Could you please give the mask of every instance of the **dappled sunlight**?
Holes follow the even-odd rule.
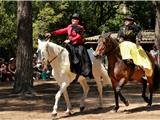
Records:
[[[126,107],[121,101],[120,104],[120,109],[118,113],[113,113],[111,112],[114,107],[114,96],[113,91],[111,87],[104,87],[104,104],[102,109],[99,109],[97,105],[98,101],[98,93],[96,85],[97,84],[93,81],[89,81],[88,83],[90,87],[90,90],[88,96],[85,103],[86,107],[82,114],[79,110],[80,99],[82,95],[82,89],[79,83],[72,83],[72,84],[68,89],[69,95],[71,99],[71,103],[73,108],[72,111],[72,115],[68,117],[65,116],[63,111],[65,110],[65,104],[63,96],[60,100],[58,112],[59,110],[59,118],[68,120],[69,119],[77,119],[77,117],[91,118],[92,115],[92,119],[97,118],[97,120],[98,120],[97,114],[99,117],[99,115],[108,119],[112,118],[117,119],[121,117],[122,119],[125,118],[133,118],[130,116],[135,116],[139,118],[143,115],[142,114],[147,115],[152,113],[156,116],[158,115],[157,113],[160,109],[160,101],[159,103],[160,94],[158,93],[154,94],[153,99],[153,104],[151,107],[147,107],[141,96],[141,84],[137,84],[130,83],[126,85],[122,91],[122,92],[127,100],[129,100],[130,105]],[[48,81],[44,81],[38,80],[39,81],[35,81],[34,86],[35,91],[37,92],[37,96],[24,96],[24,97],[16,95],[10,93],[12,90],[12,86],[8,84],[7,85],[3,85],[0,90],[0,116],[4,112],[12,114],[12,111],[21,113],[21,112],[25,112],[30,115],[33,116],[38,113],[42,113],[46,115],[45,118],[48,120],[50,119],[50,113],[51,113],[54,101],[54,97],[59,88],[55,80]],[[139,117],[136,115],[138,113]]]

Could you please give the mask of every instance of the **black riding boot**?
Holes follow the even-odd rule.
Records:
[[[132,59],[125,59],[127,60],[123,60],[125,64],[131,68],[133,71],[135,69],[135,65]]]

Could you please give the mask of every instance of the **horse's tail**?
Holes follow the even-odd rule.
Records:
[[[156,65],[154,60],[152,56],[149,52],[146,52],[152,64],[152,66],[154,69],[153,73],[154,71],[153,76],[153,87],[154,91],[158,90],[160,86],[160,71],[158,67],[158,65]]]
[[[159,89],[160,85],[160,71],[158,67],[159,66],[155,64],[154,70],[153,81],[153,85],[154,91]]]

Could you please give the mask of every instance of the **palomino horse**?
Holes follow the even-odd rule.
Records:
[[[54,72],[54,77],[60,87],[59,91],[56,94],[55,99],[55,103],[53,108],[52,115],[57,115],[58,103],[60,98],[63,92],[64,97],[67,107],[66,113],[69,114],[70,114],[71,105],[70,102],[67,90],[67,88],[74,79],[75,79],[76,75],[76,74],[71,72],[70,70],[70,66],[69,55],[68,51],[63,47],[54,43],[48,41],[44,41],[38,40],[38,50],[40,50],[41,56],[41,60],[43,64],[47,64],[49,62],[53,69],[52,72]],[[99,96],[99,104],[101,108],[102,106],[102,79],[106,84],[110,84],[110,82],[111,82],[106,69],[104,67],[101,61],[103,60],[94,59],[94,56],[92,62],[93,63],[92,72],[93,70],[93,75],[95,79],[98,88]],[[80,110],[83,110],[85,106],[84,103],[85,99],[87,96],[89,89],[89,85],[88,87],[87,81],[84,76],[80,76],[78,79],[78,81],[82,87],[84,93],[80,103]],[[92,55],[93,57],[93,52]]]
[[[149,104],[147,105],[151,105],[152,103],[152,95],[154,86],[153,81],[154,80],[155,80],[154,74],[154,70],[151,76],[146,76],[144,70],[141,68],[137,66],[136,65],[134,70],[132,70],[132,68],[126,65],[122,59],[120,52],[119,44],[118,44],[117,40],[111,37],[111,33],[102,33],[99,38],[97,47],[95,51],[94,55],[98,57],[99,56],[107,55],[108,59],[108,72],[110,79],[111,77],[112,86],[114,90],[115,98],[115,108],[113,109],[116,113],[117,112],[119,108],[119,104],[118,97],[119,95],[120,98],[127,107],[129,105],[128,101],[124,98],[120,91],[123,86],[130,80],[131,81],[133,80],[141,82],[143,85],[142,97],[145,99],[143,100]],[[146,95],[146,91],[147,83],[149,84],[149,89],[150,95],[149,99]],[[153,71],[155,66],[154,62],[150,56],[147,56],[150,58],[152,65],[152,66]],[[147,80],[142,79],[143,75],[147,77]]]

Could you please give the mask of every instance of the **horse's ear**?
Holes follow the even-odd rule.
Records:
[[[42,42],[41,39],[38,38],[38,44]]]
[[[105,33],[104,29],[101,34],[103,36]]]
[[[100,38],[105,35],[105,31],[103,30],[99,37]]]
[[[112,32],[108,32],[108,38],[112,38],[111,37]]]

